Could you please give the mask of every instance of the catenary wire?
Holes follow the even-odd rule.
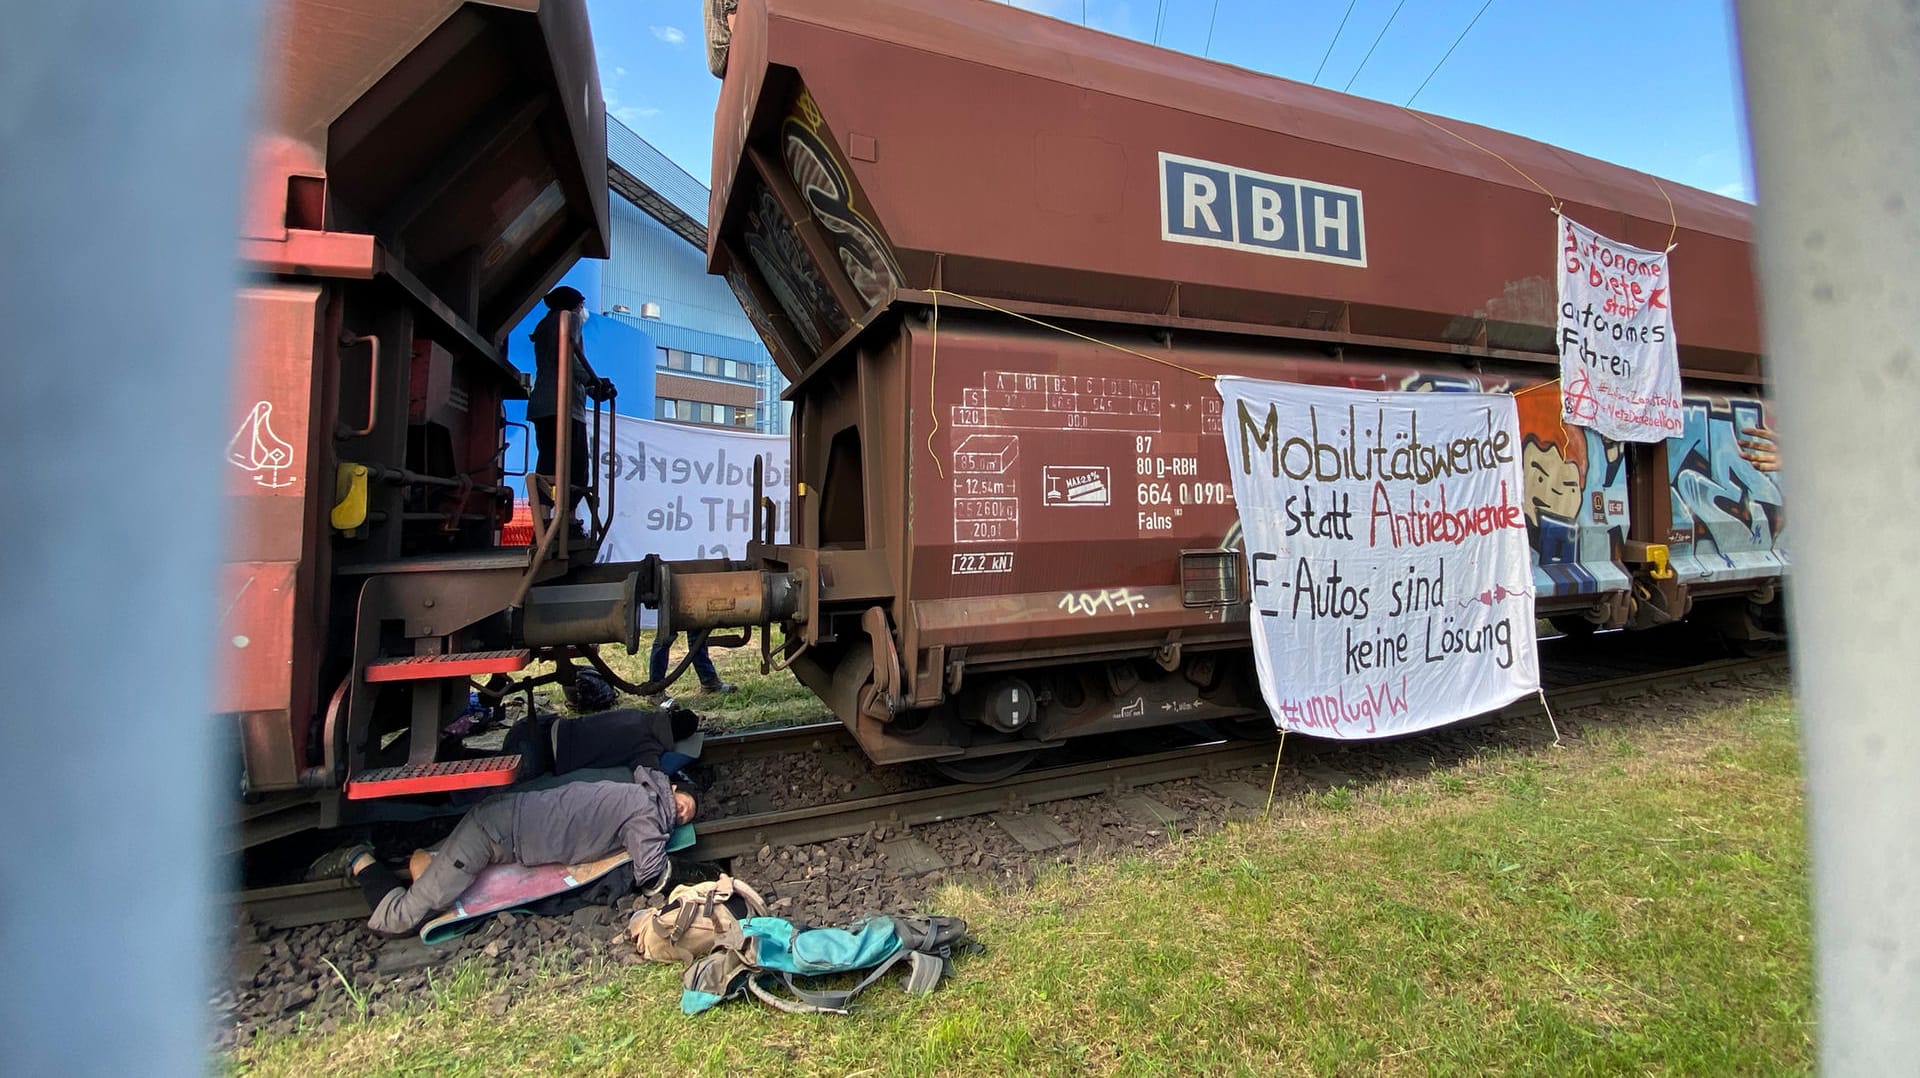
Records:
[[[1358,0],[1350,0],[1349,4],[1332,40],[1331,40],[1313,77],[1312,84],[1317,85],[1321,74],[1356,4]]]
[[[1407,108],[1411,106],[1425,87],[1444,65],[1459,45],[1473,28],[1491,5],[1494,0],[1486,0],[1476,14],[1446,51],[1406,103]]]
[[[1401,9],[1405,6],[1406,0],[1400,0],[1363,58],[1359,66],[1342,89],[1343,94],[1348,91],[1363,71],[1378,45],[1392,25]]]

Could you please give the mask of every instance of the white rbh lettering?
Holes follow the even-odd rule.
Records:
[[[1269,243],[1285,241],[1287,237],[1286,221],[1281,212],[1282,201],[1279,191],[1268,187],[1256,187],[1251,189],[1253,194],[1252,219],[1252,239]]]
[[[1196,230],[1197,219],[1203,215],[1206,220],[1206,230],[1211,233],[1217,233],[1221,231],[1213,206],[1218,194],[1218,188],[1211,177],[1199,172],[1185,173],[1184,225],[1189,231]]]

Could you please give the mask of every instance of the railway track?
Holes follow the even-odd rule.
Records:
[[[1137,756],[1082,762],[1028,771],[994,783],[950,784],[789,809],[741,814],[700,823],[698,841],[687,854],[697,860],[718,861],[754,854],[759,848],[800,846],[863,833],[878,822],[896,830],[969,816],[1003,812],[1018,813],[1045,803],[1099,795],[1122,795],[1134,789],[1178,780],[1216,778],[1227,773],[1268,763],[1276,753],[1272,742],[1220,740]],[[1785,656],[1715,660],[1670,670],[1643,671],[1548,689],[1549,704],[1564,710],[1614,702],[1663,690],[1724,681],[1784,667]],[[332,880],[244,891],[235,897],[257,922],[276,928],[290,928],[362,916],[366,910],[359,892]],[[851,740],[836,722],[707,738],[702,761],[715,767],[743,759],[823,749],[852,748]],[[1546,716],[1538,699],[1532,697],[1470,722],[1476,724]]]

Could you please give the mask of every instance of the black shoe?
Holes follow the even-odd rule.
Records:
[[[371,844],[361,843],[339,848],[322,855],[310,865],[305,878],[311,883],[332,878],[339,878],[351,882],[353,878],[351,871],[353,864],[363,855],[374,856],[375,850]]]
[[[663,894],[672,878],[672,864],[669,860],[663,863],[660,873],[653,881],[641,889],[644,896],[651,896]]]

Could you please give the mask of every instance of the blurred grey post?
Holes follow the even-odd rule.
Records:
[[[209,708],[214,575],[221,544],[221,470],[244,138],[253,100],[262,5],[254,0],[65,0],[10,5],[0,41],[0,327],[0,651],[8,673],[0,735],[0,1068],[11,1074],[204,1074],[212,941],[216,786],[237,772],[216,760]]]
[[[1837,1074],[1911,1074],[1920,1063],[1920,454],[1920,9],[1883,0],[1740,0],[1738,14],[1757,176],[1759,270],[1790,514],[1792,636],[1805,752],[1812,858],[1820,1053],[1824,1071]]]

